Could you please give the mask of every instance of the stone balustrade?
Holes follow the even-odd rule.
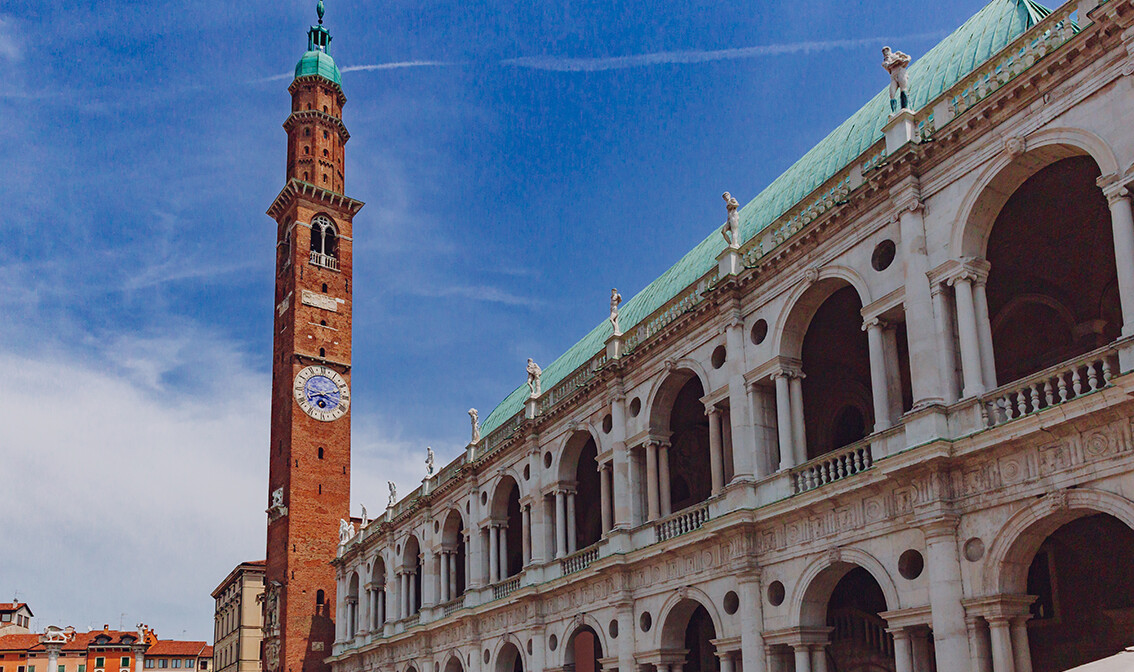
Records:
[[[519,588],[520,584],[520,577],[516,576],[498,583],[493,586],[493,599],[501,599],[507,596]]]
[[[791,479],[793,494],[800,494],[869,469],[873,464],[870,440],[865,440],[813,459],[791,471]]]
[[[685,509],[655,523],[655,529],[657,542],[665,541],[698,529],[704,525],[710,518],[708,504],[702,503]]]
[[[1113,373],[1118,370],[1118,350],[1113,346],[1107,346],[1080,357],[1047,369],[1027,378],[1011,383],[983,396],[981,400],[982,418],[986,427],[994,427],[1042,410],[1058,405],[1110,386]]]
[[[599,554],[597,545],[593,545],[564,558],[560,562],[561,568],[563,576],[583,570],[593,562],[598,559]]]
[[[310,254],[310,263],[314,265],[332,270],[339,271],[340,269],[339,260],[332,256],[313,251]]]

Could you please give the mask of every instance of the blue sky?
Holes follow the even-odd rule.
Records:
[[[0,143],[9,162],[0,191],[8,220],[0,228],[0,446],[0,537],[7,552],[0,573],[0,597],[31,601],[39,626],[150,623],[164,637],[212,638],[211,590],[235,564],[264,554],[274,229],[264,212],[283,184],[288,75],[304,49],[315,0],[213,3],[166,0],[103,2],[27,2],[0,12]],[[545,365],[606,317],[611,286],[633,296],[723,221],[722,190],[744,203],[887,83],[879,49],[886,43],[917,57],[980,8],[982,1],[884,3],[846,0],[664,3],[629,0],[594,2],[385,1],[327,0],[327,21],[348,100],[347,194],[369,203],[355,221],[354,502],[381,506],[388,477],[405,493],[421,478],[426,444],[448,462],[468,439],[468,407],[489,410],[523,380],[527,356]]]

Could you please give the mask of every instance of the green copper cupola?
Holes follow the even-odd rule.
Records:
[[[309,29],[307,50],[300,60],[296,67],[295,74],[296,78],[313,75],[320,76],[341,86],[341,74],[329,53],[329,47],[332,37],[329,30],[322,25],[325,12],[323,0],[319,0],[317,5],[318,23]]]

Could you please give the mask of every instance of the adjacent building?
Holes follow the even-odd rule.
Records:
[[[31,621],[34,615],[26,603],[18,602],[0,603],[0,635],[30,633]]]
[[[217,672],[259,672],[261,668],[260,660],[263,637],[263,604],[265,561],[261,560],[242,563],[232,570],[212,593],[216,605],[215,610],[213,656]]]
[[[356,533],[333,489],[322,529],[339,524],[334,600],[333,672],[828,672],[1059,672],[1134,645],[1134,261],[1134,125],[1134,0],[1074,0],[1053,11],[1029,0],[994,0],[905,70],[891,53],[893,88],[883,90],[742,208],[707,212],[704,241],[532,380],[495,406],[463,455]],[[323,367],[284,391],[275,415],[346,428],[338,409],[347,388],[333,372],[349,370],[349,291],[349,247],[325,246],[327,226],[348,236],[351,200],[333,194],[339,154],[310,162],[316,172],[293,180],[280,199],[319,196],[327,205],[279,209],[277,312],[297,351],[277,351],[288,384],[305,364]],[[316,485],[323,453],[345,461],[349,443],[326,431],[270,450],[293,467],[291,493]],[[321,67],[296,78],[292,91],[323,90],[331,106],[311,116],[317,138],[338,128],[338,70]],[[319,510],[293,496],[273,501],[274,514],[298,525]],[[295,170],[306,171],[305,125],[296,120]],[[325,608],[308,585],[305,608]],[[315,286],[289,288],[296,275]]]
[[[100,631],[79,632],[72,628],[48,628],[48,634],[18,634],[0,635],[0,672],[138,672],[145,669],[166,669],[211,671],[212,647],[205,642],[195,642],[160,640],[152,630],[132,631],[111,630],[107,625]]]

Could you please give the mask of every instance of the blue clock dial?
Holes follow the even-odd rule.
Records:
[[[339,387],[333,380],[325,376],[316,375],[309,378],[304,387],[304,394],[308,402],[314,407],[324,411],[332,411],[340,405],[341,399]]]

